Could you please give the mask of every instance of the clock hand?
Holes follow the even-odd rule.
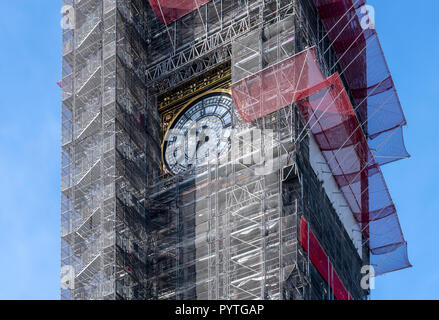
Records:
[[[199,148],[207,142],[209,141],[209,137],[205,134],[204,130],[207,129],[207,126],[203,126],[203,130],[199,139],[197,139],[197,144],[193,154],[191,158],[191,160],[192,164],[195,157],[196,157],[198,152]]]
[[[196,147],[195,147],[191,157],[190,160],[189,164],[192,165],[194,162],[195,157],[197,153],[197,149],[198,150],[200,145],[200,141],[197,141],[197,143]]]

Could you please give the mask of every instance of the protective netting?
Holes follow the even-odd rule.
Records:
[[[249,122],[271,113],[307,96],[314,90],[323,88],[322,81],[325,79],[316,63],[315,50],[306,50],[271,66],[260,72],[255,73],[233,84],[232,89],[235,105],[239,106],[238,111],[243,121]]]
[[[404,158],[409,156],[404,145],[402,129],[406,122],[394,84],[375,29],[373,25],[373,19],[367,15],[366,0],[314,0],[318,11],[338,59],[338,63],[347,82],[350,92],[369,141],[368,141],[377,163],[384,164]]]
[[[173,0],[148,0],[154,12],[161,21],[163,23],[167,25],[193,11],[204,5],[212,0],[181,0],[177,1]]]
[[[326,80],[319,68],[316,58],[315,47],[304,51],[233,84],[232,91],[236,108],[244,121],[251,121],[280,109],[294,102],[298,102],[302,114],[317,142],[340,189],[343,193],[353,214],[362,227],[363,236],[370,242],[371,262],[375,266],[376,274],[389,272],[410,266],[406,250],[399,250],[406,245],[399,223],[395,207],[389,193],[378,163],[372,154],[360,123],[340,78],[337,72]]]
[[[405,242],[398,220],[397,213],[379,166],[371,152],[348,96],[338,74],[335,74],[327,80],[328,87],[316,93],[312,94],[306,99],[298,102],[302,108],[302,112],[329,166],[355,217],[361,224],[364,236],[369,240],[371,256],[371,263],[376,266],[376,273],[379,274],[410,266],[405,251],[400,251],[406,258],[395,256],[395,250],[406,243]],[[395,258],[399,261],[393,265],[386,260]],[[381,265],[381,261],[387,262],[385,266]]]
[[[371,250],[371,262],[376,265],[376,273],[381,274],[410,266],[407,256],[406,244],[400,227],[396,211],[379,166],[408,156],[403,139],[402,127],[406,122],[396,91],[375,30],[368,20],[364,10],[365,0],[314,0],[319,14],[323,22],[333,49],[354,105],[354,109],[335,69],[330,71],[335,74],[326,80],[316,63],[315,50],[306,50],[260,71],[256,70],[248,77],[234,81],[232,88],[235,105],[243,120],[249,122],[278,110],[294,102],[299,102],[306,120],[322,151],[340,188],[344,194],[355,217],[360,223]],[[211,0],[149,0],[154,12],[164,24],[168,24],[199,8]],[[292,43],[293,35],[289,30],[282,37],[282,43]],[[237,63],[249,63],[245,60]]]

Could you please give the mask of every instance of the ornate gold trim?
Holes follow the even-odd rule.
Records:
[[[167,129],[163,136],[163,139],[161,145],[161,159],[163,171],[164,174],[169,174],[173,175],[173,173],[168,170],[164,160],[164,145],[166,141],[167,136],[172,127],[180,115],[185,111],[195,102],[210,94],[219,93],[225,93],[231,96],[232,96],[232,93],[230,89],[213,89],[202,93],[191,99],[182,106],[179,111],[175,114],[173,118],[170,122]]]
[[[210,71],[194,80],[189,83],[185,83],[176,88],[165,93],[160,95],[159,99],[158,108],[159,112],[163,112],[176,106],[190,96],[193,96],[204,90],[208,90],[222,84],[223,85],[229,87],[231,80],[231,69],[229,64],[226,65],[211,71]]]

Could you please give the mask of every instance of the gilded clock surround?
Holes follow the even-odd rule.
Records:
[[[161,137],[162,141],[161,146],[161,173],[167,176],[172,174],[167,169],[164,160],[163,149],[166,136],[175,121],[183,111],[189,107],[192,103],[206,95],[219,92],[231,94],[230,85],[231,87],[231,72],[230,63],[228,63],[215,69],[207,72],[194,80],[186,83],[163,94],[158,97],[158,110],[160,115],[161,125]]]

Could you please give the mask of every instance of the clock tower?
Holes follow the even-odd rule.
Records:
[[[273,75],[285,73],[285,70],[273,70],[258,79],[258,74],[287,62],[317,41],[311,31],[300,26],[300,19],[313,19],[315,13],[309,1],[237,1],[209,1],[178,18],[166,13],[169,7],[161,1],[153,1],[159,22],[149,24],[156,39],[149,45],[150,55],[161,57],[148,66],[149,91],[154,97],[160,121],[160,175],[150,184],[145,197],[148,237],[145,247],[148,252],[148,296],[156,299],[331,299],[337,296],[364,298],[368,292],[360,287],[360,269],[367,256],[362,256],[361,233],[352,234],[359,227],[352,217],[345,225],[337,223],[338,214],[323,190],[310,160],[310,144],[314,143],[307,135],[303,136],[307,123],[297,106],[281,102],[281,108],[247,121],[247,112],[254,115],[259,113],[258,108],[268,109],[276,104],[279,88],[294,80],[296,70],[273,88]],[[358,270],[353,277],[342,274],[343,294],[336,293],[307,258],[307,252],[299,242],[301,225],[312,217],[335,227],[333,240],[325,245],[325,252],[340,247],[354,260],[350,270]],[[333,67],[334,60],[320,61],[324,71]],[[312,210],[303,201],[313,201],[317,207]],[[191,39],[193,46],[187,47],[184,39]],[[241,104],[249,104],[249,110],[239,109]],[[245,81],[248,89],[243,90],[238,86]],[[344,268],[341,261],[337,261],[337,270]],[[248,95],[244,98],[239,98],[243,91]]]
[[[362,9],[350,0],[80,0],[62,0],[67,12],[74,12],[74,27],[63,30],[62,124],[61,243],[61,297],[65,299],[367,299],[370,289],[362,286],[363,268],[372,265],[381,273],[409,267],[405,241],[400,230],[383,228],[393,237],[378,236],[382,220],[392,219],[390,226],[399,226],[394,206],[375,158],[389,159],[393,156],[378,154],[373,144],[382,141],[385,134],[404,125],[403,114],[380,132],[372,132],[384,121],[369,122],[368,113],[380,113],[367,98],[375,87],[384,93],[389,86],[367,83],[366,31],[357,31],[357,16]],[[386,258],[397,253],[396,264],[390,266],[377,263],[372,258]],[[373,193],[372,181],[381,182],[379,190]],[[371,201],[374,194],[384,195],[376,202]],[[345,47],[353,39],[361,39]],[[348,51],[359,46],[358,52]]]

